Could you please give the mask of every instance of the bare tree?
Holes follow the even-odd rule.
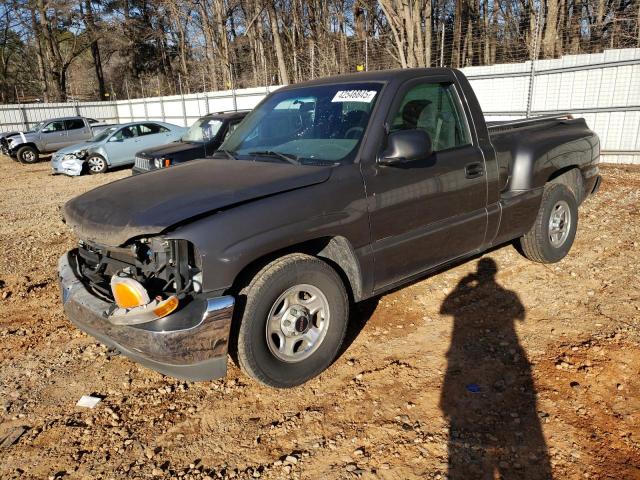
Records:
[[[599,52],[606,48],[635,47],[640,45],[640,0],[157,0],[5,0],[0,5],[0,98],[16,97],[15,90],[47,100],[66,99],[70,77],[74,81],[74,92],[104,98],[108,89],[120,96],[149,94],[149,81],[160,92],[188,91],[195,85],[210,89],[264,85],[272,82],[286,83],[366,68],[371,69],[422,67],[441,63],[453,67],[525,61],[533,57],[535,44],[540,58],[552,58],[565,54]]]
[[[98,92],[100,100],[104,100],[106,96],[106,90],[99,45],[98,41],[99,41],[100,34],[95,21],[93,10],[92,0],[84,0],[84,18],[86,26],[86,30],[90,40],[90,45],[96,78],[98,85]]]
[[[284,52],[278,22],[278,18],[274,2],[275,1],[267,0],[266,5],[266,9],[268,13],[269,21],[273,38],[274,46],[278,63],[278,67],[280,82],[285,85],[289,83],[289,78],[286,65]]]

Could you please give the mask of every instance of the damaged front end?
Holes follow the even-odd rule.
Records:
[[[52,170],[54,174],[62,174],[70,176],[80,176],[85,170],[85,163],[86,151],[82,151],[75,153],[55,153],[52,157],[51,164]]]
[[[78,266],[80,275],[87,280],[89,286],[95,293],[111,303],[111,307],[107,313],[107,319],[114,324],[130,325],[144,323],[164,317],[190,301],[194,294],[201,292],[201,272],[198,264],[199,258],[192,244],[183,240],[166,240],[159,237],[153,237],[149,239],[140,239],[127,247],[109,248],[85,241],[79,242],[78,255]]]
[[[234,303],[233,297],[208,294],[202,291],[202,275],[199,254],[189,241],[152,237],[137,240],[124,247],[109,247],[86,241],[79,242],[79,247],[69,252],[59,260],[59,273],[65,312],[76,326],[129,357],[162,373],[192,380],[200,380],[218,378],[226,373],[226,354]]]

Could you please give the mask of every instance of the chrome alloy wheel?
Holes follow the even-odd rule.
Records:
[[[291,363],[302,361],[314,353],[322,343],[326,335],[330,320],[330,314],[329,305],[325,295],[317,287],[306,284],[300,284],[289,288],[276,299],[269,312],[266,325],[266,339],[269,349],[274,356],[280,360]]]
[[[548,231],[551,245],[555,248],[561,247],[568,238],[571,227],[571,212],[569,206],[566,201],[560,200],[552,208],[549,220]]]
[[[22,160],[27,163],[31,163],[35,162],[35,153],[29,149],[22,154]]]
[[[104,170],[106,166],[106,162],[103,158],[95,156],[92,156],[87,159],[87,164],[89,168],[92,172],[100,173]]]

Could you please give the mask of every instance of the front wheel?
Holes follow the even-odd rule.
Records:
[[[349,302],[343,282],[334,269],[318,258],[302,254],[290,254],[275,260],[259,271],[245,290],[246,301],[237,336],[237,358],[242,371],[265,385],[280,388],[289,388],[302,384],[325,370],[335,358],[344,339],[349,311]]]
[[[39,161],[39,153],[34,147],[28,146],[20,147],[16,153],[17,158],[21,163],[28,164],[33,164]]]
[[[518,240],[523,254],[531,260],[542,263],[554,263],[559,261],[567,255],[573,243],[576,234],[578,219],[578,208],[576,199],[572,192],[564,184],[556,183],[549,183],[545,186],[542,200],[536,220],[530,231]]]
[[[90,174],[98,174],[106,172],[108,166],[106,161],[101,155],[91,154],[87,159],[87,166]]]

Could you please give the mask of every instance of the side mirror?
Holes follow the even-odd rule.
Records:
[[[425,131],[421,129],[413,129],[411,130],[400,130],[389,134],[386,148],[382,153],[379,159],[378,164],[390,166],[426,159],[433,153],[430,135]]]

